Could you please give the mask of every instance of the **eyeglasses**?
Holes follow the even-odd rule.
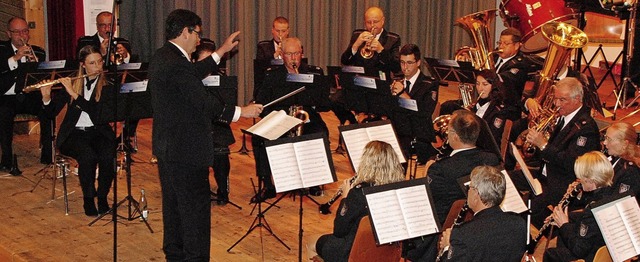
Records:
[[[301,52],[285,52],[284,55],[287,56],[291,57],[293,56],[297,56],[301,55]]]
[[[401,59],[400,64],[403,65],[413,65],[417,63],[417,61],[402,61]]]
[[[97,26],[103,28],[111,28],[112,26],[112,24],[111,23],[107,24],[102,23],[98,23]]]
[[[511,42],[509,43],[498,41],[496,43],[497,46],[505,45],[506,46],[511,45],[517,43],[515,42]]]
[[[191,32],[195,32],[198,36],[199,38],[203,38],[203,34],[202,31],[198,31],[194,29],[196,28],[191,28],[189,29]]]
[[[21,30],[9,30],[10,33],[15,34],[27,34],[29,33],[29,29],[23,29]]]

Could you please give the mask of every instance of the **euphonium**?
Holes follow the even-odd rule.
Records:
[[[309,120],[309,115],[304,109],[303,111],[303,106],[296,105],[290,106],[289,111],[289,115],[299,119],[303,122],[293,128],[290,134],[291,137],[294,137],[301,136],[303,132],[303,127],[305,123]]]
[[[476,70],[488,69],[495,72],[494,63],[490,56],[495,53],[500,53],[502,50],[489,51],[494,49],[490,48],[491,42],[490,25],[495,16],[496,9],[492,10],[485,10],[464,16],[456,20],[456,23],[465,29],[471,36],[474,42],[475,47],[464,46],[457,51],[455,58],[458,61],[467,61],[472,63]]]
[[[374,27],[373,26],[370,32],[372,35],[371,39],[370,39],[360,51],[360,55],[365,59],[370,59],[374,56],[374,52],[371,49],[371,43],[374,39],[376,34],[375,35],[376,28]]]
[[[529,128],[537,130],[544,133],[548,137],[555,126],[558,108],[555,108],[552,86],[557,76],[574,49],[581,48],[588,43],[588,38],[586,34],[578,28],[566,23],[560,22],[548,22],[542,26],[542,34],[550,42],[547,52],[547,56],[541,72],[535,99],[540,105],[543,108],[538,117],[529,119]],[[520,139],[522,139],[523,133]]]

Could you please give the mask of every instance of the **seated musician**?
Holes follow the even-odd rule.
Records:
[[[640,196],[640,167],[638,167],[638,154],[640,153],[637,144],[638,136],[633,125],[625,122],[616,122],[609,127],[606,131],[605,137],[603,142],[609,156],[609,159],[613,166],[614,170],[613,184],[612,188],[619,193],[632,192],[635,196]]]
[[[450,155],[438,160],[428,162],[426,174],[429,180],[429,185],[431,189],[435,208],[438,217],[443,224],[452,205],[456,200],[465,198],[465,194],[458,185],[457,179],[469,175],[475,167],[485,165],[492,166],[496,166],[500,165],[500,159],[498,155],[494,153],[482,150],[476,147],[476,142],[480,132],[480,120],[471,112],[467,110],[457,110],[453,114],[449,123],[447,133],[449,144],[453,150]],[[408,240],[403,247],[406,258],[412,261],[432,261],[435,259],[437,246],[437,238],[434,236],[427,236],[427,237]]]
[[[431,123],[433,114],[438,100],[438,90],[439,86],[437,81],[431,77],[426,76],[420,71],[421,61],[421,52],[417,45],[413,44],[406,44],[400,50],[400,64],[403,75],[403,79],[391,82],[391,93],[399,99],[413,99],[417,102],[418,111],[411,115],[410,122],[405,118],[401,119],[403,123],[399,123],[391,119],[398,133],[398,139],[404,154],[410,157],[410,150],[413,145],[416,149],[416,153],[418,157],[418,162],[425,163],[432,156],[436,154],[436,151],[430,143],[436,142],[435,137],[435,132]]]
[[[472,220],[445,230],[442,235],[440,246],[443,256],[441,257],[442,261],[520,261],[525,250],[527,237],[527,223],[523,218],[513,213],[502,211],[500,207],[506,192],[506,182],[503,174],[497,168],[488,166],[478,166],[472,171],[470,176],[471,180],[467,196],[467,205],[474,213]]]
[[[587,261],[592,261],[595,254],[600,247],[605,245],[604,239],[600,230],[591,211],[591,207],[597,204],[598,201],[615,193],[613,188],[611,188],[614,172],[611,164],[603,153],[596,151],[591,151],[577,158],[574,165],[575,173],[583,190],[582,197],[587,205],[583,206],[583,210],[568,213],[567,207],[557,206],[554,209],[552,215],[545,220],[545,223],[551,222],[559,227],[557,242],[556,248],[549,248],[544,254],[544,261],[572,261],[580,259],[584,259]]]
[[[230,162],[229,157],[230,151],[228,146],[236,142],[229,124],[218,121],[214,121],[212,124],[212,128],[215,136],[213,136],[214,148],[213,164],[212,165],[217,186],[216,197],[216,201],[218,205],[226,205],[229,201],[229,184]],[[208,57],[217,50],[215,43],[211,40],[206,38],[202,38],[192,57],[198,61],[200,61]],[[216,71],[212,74],[221,74],[221,71]]]
[[[273,37],[271,40],[266,40],[260,41],[257,45],[256,59],[269,61],[273,59],[283,59],[283,55],[282,48],[281,44],[282,40],[289,37],[289,22],[287,18],[280,16],[273,20],[271,32]]]
[[[100,110],[102,91],[109,89],[110,85],[103,71],[103,59],[99,49],[89,45],[82,48],[78,54],[79,62],[78,77],[87,74],[88,76],[73,81],[69,78],[59,79],[65,88],[51,97],[51,86],[42,87],[41,92],[45,110],[49,117],[53,118],[68,104],[66,113],[59,130],[56,143],[61,153],[74,158],[78,163],[78,173],[82,189],[84,204],[84,211],[87,216],[94,216],[108,212],[110,207],[106,199],[115,175],[113,165],[116,147],[115,134],[108,123],[99,123]],[[95,186],[96,174],[96,167],[99,167],[98,184],[97,191]],[[97,210],[95,199],[97,195],[98,205]]]
[[[301,64],[302,45],[299,38],[285,38],[282,43],[284,66],[278,66],[270,68],[265,75],[265,80],[262,85],[258,90],[256,96],[256,103],[265,104],[270,102],[302,86],[307,86],[307,90],[290,98],[275,104],[265,109],[261,114],[262,118],[273,111],[284,110],[290,113],[290,106],[297,101],[303,101],[298,99],[306,94],[305,92],[312,92],[313,87],[303,83],[287,82],[287,74],[314,74],[314,78],[322,75],[322,71],[319,67]],[[256,174],[262,180],[264,187],[262,191],[252,198],[252,202],[260,202],[276,196],[275,189],[275,185],[273,184],[263,139],[253,136],[252,142],[256,164]],[[301,105],[305,111],[309,114],[309,120],[302,126],[303,134],[308,134],[322,132],[328,135],[328,130],[326,125],[316,110],[314,105]],[[323,194],[319,187],[313,187],[309,189],[309,194],[317,196]]]
[[[392,147],[388,143],[380,141],[371,141],[365,146],[359,167],[358,166],[357,177],[351,184],[349,180],[344,181],[340,189],[343,197],[337,210],[334,225],[333,233],[321,236],[316,240],[309,243],[309,255],[313,261],[347,261],[356,235],[361,218],[369,214],[363,188],[373,186],[377,186],[387,184],[404,180],[405,174],[397,156]]]
[[[501,141],[506,121],[510,120],[514,121],[520,118],[519,110],[516,107],[505,102],[505,90],[502,82],[498,76],[493,71],[487,70],[482,70],[476,76],[475,90],[479,95],[477,102],[469,105],[469,109],[484,120],[488,125],[489,129],[499,148],[501,148]],[[463,109],[462,100],[452,101],[444,102],[441,108],[441,114],[448,114],[456,109]]]
[[[578,156],[590,151],[599,150],[600,148],[598,128],[590,113],[591,109],[582,103],[584,95],[582,84],[577,78],[568,77],[556,82],[554,92],[554,104],[559,110],[557,114],[558,119],[553,130],[549,130],[549,139],[545,137],[544,133],[534,129],[529,129],[525,139],[538,149],[531,159],[539,159],[542,163],[539,169],[533,174],[541,181],[543,193],[533,198],[531,207],[532,217],[532,222],[536,227],[540,227],[542,222],[550,214],[546,206],[556,204],[562,197],[568,185],[576,179],[573,165]],[[515,172],[511,172],[510,175],[516,187],[522,191],[531,190],[520,169]]]

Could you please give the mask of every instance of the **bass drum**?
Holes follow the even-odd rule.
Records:
[[[522,34],[522,46],[520,50],[525,53],[538,53],[544,51],[548,46],[548,42],[540,33],[543,24],[554,21],[559,22],[564,22],[576,26],[579,16],[577,12],[570,8],[564,6],[564,1],[550,0],[502,0],[500,4],[500,15],[504,22],[505,26],[512,27],[519,29]]]

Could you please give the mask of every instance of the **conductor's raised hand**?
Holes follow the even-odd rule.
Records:
[[[235,31],[237,32],[232,33],[223,43],[217,51],[216,49],[216,53],[221,57],[226,53],[230,51],[236,46],[237,46],[239,42],[240,41],[236,39],[237,37],[240,33],[240,31]]]
[[[260,113],[263,111],[263,105],[261,104],[249,104],[241,108],[241,117],[248,118],[252,118],[259,117]]]

